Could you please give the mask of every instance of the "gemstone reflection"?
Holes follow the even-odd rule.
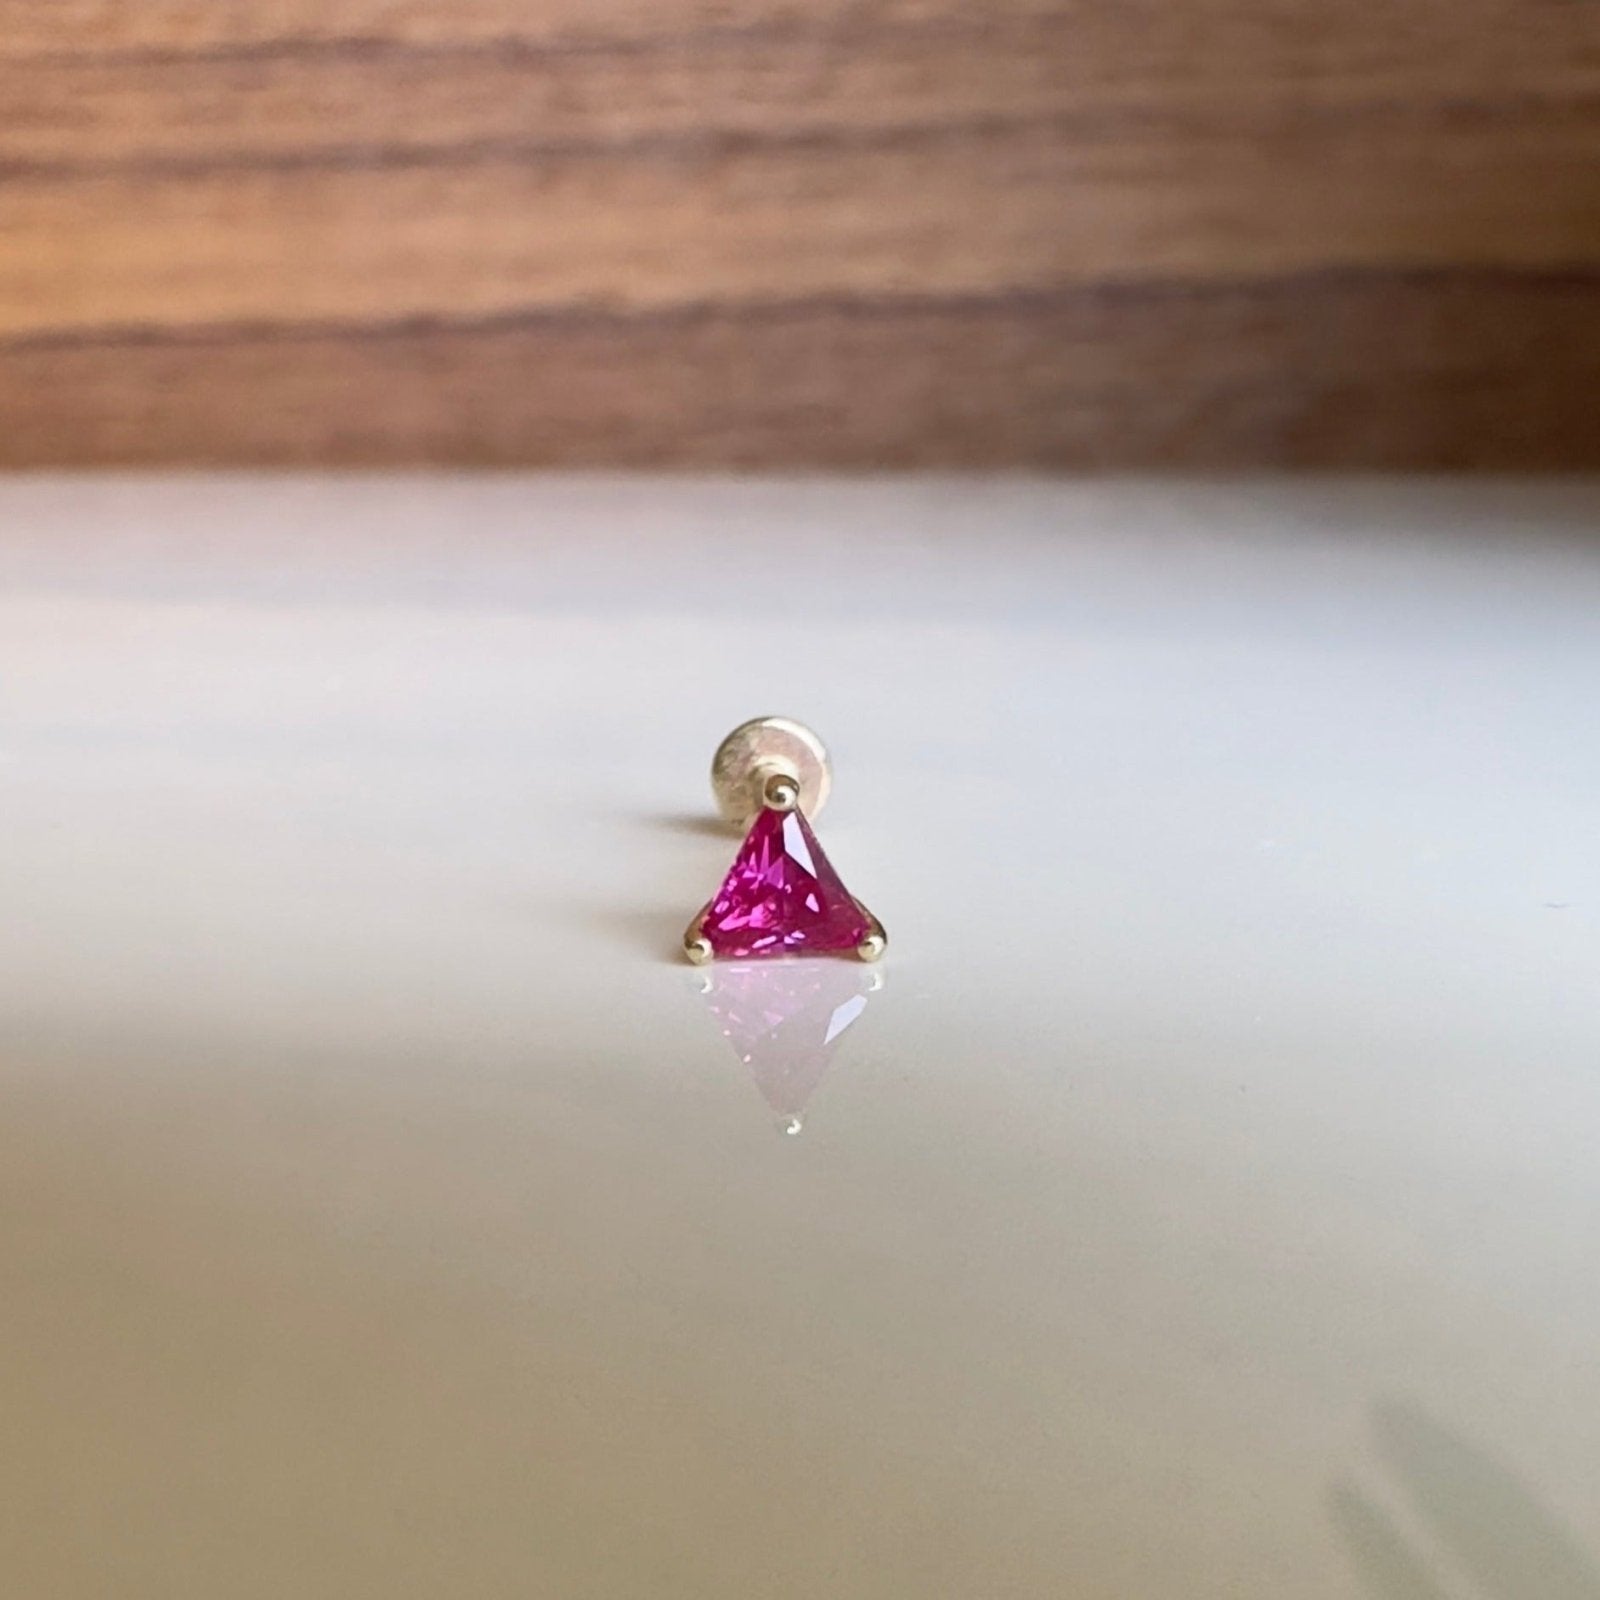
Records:
[[[705,971],[702,993],[709,1010],[788,1134],[800,1133],[805,1106],[828,1071],[840,1040],[865,1011],[869,995],[882,985],[881,973],[860,963],[829,960],[722,963]]]

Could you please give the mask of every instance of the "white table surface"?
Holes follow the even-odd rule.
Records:
[[[17,1600],[419,1597],[681,1600],[1324,1597],[1597,1600],[1600,1576],[1600,492],[1590,485],[1096,486],[944,481],[859,485],[406,479],[11,480],[0,496],[0,1569]],[[710,825],[705,764],[732,723],[771,710],[810,720],[835,747],[836,791],[818,831],[841,873],[891,930],[883,986],[858,1001],[861,967],[829,967],[847,1022],[825,1061],[742,1064],[674,942],[736,848]]]

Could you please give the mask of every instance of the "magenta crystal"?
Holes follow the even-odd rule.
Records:
[[[833,870],[801,812],[764,809],[757,817],[719,891],[703,919],[702,932],[718,958],[743,958],[855,950],[869,931],[867,919]]]

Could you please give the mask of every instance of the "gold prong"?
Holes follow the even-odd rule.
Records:
[[[702,931],[704,919],[710,907],[710,901],[696,915],[685,932],[683,942],[684,953],[689,961],[697,966],[706,964],[711,960],[713,953],[711,944],[705,937]]]
[[[867,923],[868,931],[857,947],[857,955],[863,962],[875,962],[883,956],[887,947],[887,936],[882,924],[858,899],[856,904]]]
[[[765,808],[781,813],[793,812],[800,804],[801,792],[797,777],[786,771],[778,771],[767,777],[761,791],[763,804]]]

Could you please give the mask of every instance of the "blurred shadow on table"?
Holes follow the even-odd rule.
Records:
[[[1600,1600],[1600,1570],[1565,1525],[1504,1465],[1409,1402],[1380,1402],[1373,1411],[1379,1449],[1412,1506],[1431,1532],[1438,1555],[1471,1579],[1471,1591],[1436,1577],[1437,1559],[1415,1545],[1387,1511],[1349,1483],[1336,1484],[1330,1494],[1330,1513],[1369,1592],[1378,1600],[1443,1600],[1472,1591],[1499,1600]]]

